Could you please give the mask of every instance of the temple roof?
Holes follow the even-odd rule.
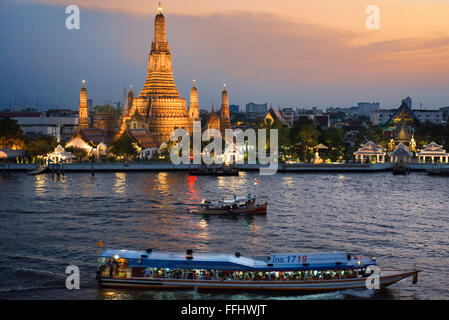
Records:
[[[138,145],[144,149],[151,148],[157,148],[159,147],[154,139],[149,132],[145,129],[130,129],[129,132],[134,139],[137,143]]]
[[[106,143],[108,139],[107,138],[103,129],[99,128],[85,128],[79,130],[78,135],[87,143],[95,147],[99,145],[101,143]]]
[[[285,119],[282,115],[280,111],[276,109],[270,108],[265,118],[265,120],[268,119],[272,119],[273,121],[277,119],[281,121],[281,123],[285,126],[290,127],[290,125]]]

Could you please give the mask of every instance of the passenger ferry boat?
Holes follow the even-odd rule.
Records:
[[[194,253],[191,249],[185,253],[157,252],[147,249],[146,251],[104,250],[99,257],[97,275],[100,286],[111,287],[174,289],[265,291],[317,292],[359,288],[367,288],[367,267],[376,265],[375,258],[350,255],[344,252],[317,253],[274,254],[269,256],[255,257],[243,257],[238,252],[234,255],[222,254]],[[408,277],[413,277],[413,283],[417,284],[419,270],[382,270],[378,278],[380,287],[385,287]]]
[[[223,199],[218,201],[214,201],[203,199],[198,209],[188,209],[189,213],[194,213],[206,215],[220,215],[243,214],[266,214],[267,212],[268,201],[267,197],[257,197],[249,195],[246,197],[235,197],[231,200],[227,200]]]

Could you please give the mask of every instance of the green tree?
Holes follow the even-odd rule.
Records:
[[[86,150],[83,149],[75,146],[71,146],[64,149],[66,150],[66,151],[71,153],[75,156],[79,158],[81,160],[86,157],[87,157],[87,153]]]
[[[25,148],[31,156],[44,156],[53,151],[56,146],[57,146],[57,142],[54,137],[46,135],[44,135],[27,141]]]
[[[344,133],[343,129],[339,128],[332,127],[322,132],[322,141],[328,148],[325,153],[328,158],[332,161],[337,161],[341,157],[343,157],[345,151],[344,138]]]
[[[0,148],[7,147],[23,148],[25,145],[25,137],[23,132],[20,127],[17,123],[17,121],[9,118],[0,118]]]
[[[307,124],[303,126],[299,129],[298,136],[298,140],[302,143],[303,149],[304,162],[308,162],[311,158],[314,151],[310,149],[317,144],[320,136],[320,133],[313,124]]]
[[[126,159],[132,158],[136,158],[138,155],[138,151],[134,144],[134,141],[132,137],[128,134],[123,134],[117,139],[112,142],[110,149],[111,152],[117,156],[122,156]]]

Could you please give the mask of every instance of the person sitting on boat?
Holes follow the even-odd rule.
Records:
[[[152,269],[153,268],[146,268],[144,271],[144,276],[147,277],[151,277],[153,272]]]

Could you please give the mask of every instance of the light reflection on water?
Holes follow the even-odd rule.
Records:
[[[448,180],[415,173],[400,178],[389,173],[361,174],[281,174],[259,177],[254,173],[244,173],[237,177],[197,177],[182,173],[123,173],[67,174],[55,179],[50,175],[28,176],[24,174],[15,174],[5,179],[0,178],[0,191],[2,203],[0,210],[0,248],[3,254],[3,262],[0,268],[0,297],[32,298],[151,299],[346,299],[350,298],[409,299],[449,298],[446,284],[440,278],[448,265],[449,247],[449,211],[447,207]],[[259,255],[273,252],[342,251],[377,256],[381,268],[412,268],[414,263],[424,270],[416,287],[406,280],[380,292],[361,291],[357,290],[307,296],[246,294],[199,293],[194,291],[170,292],[99,289],[94,279],[95,275],[96,256],[101,250],[95,246],[100,239],[110,248],[126,249],[185,250],[191,247],[194,251],[232,253],[238,251],[245,255]],[[261,181],[256,194],[270,198],[269,214],[261,216],[204,217],[187,213],[187,208],[205,198],[220,199],[253,192],[253,182],[256,175]],[[82,288],[79,292],[64,290],[65,266],[75,264],[81,268]]]

